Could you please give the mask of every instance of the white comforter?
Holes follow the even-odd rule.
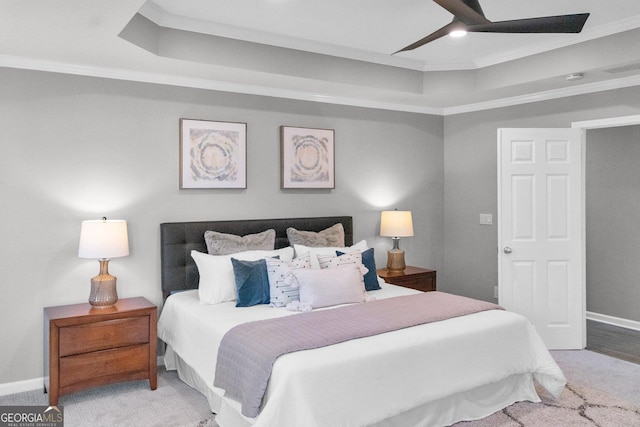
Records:
[[[292,427],[361,426],[381,423],[393,416],[431,403],[442,412],[444,402],[448,413],[435,415],[429,410],[430,424],[444,424],[463,419],[483,417],[498,409],[495,402],[474,402],[471,408],[457,407],[469,400],[468,390],[481,389],[505,396],[498,399],[502,405],[524,399],[538,401],[532,377],[554,395],[560,394],[566,382],[563,375],[530,323],[522,316],[504,311],[492,310],[352,341],[318,349],[293,353],[280,357],[274,365],[260,415],[256,418],[242,420],[257,427],[264,426]],[[186,291],[169,297],[159,319],[158,336],[204,380],[213,393],[223,397],[224,392],[213,387],[217,349],[222,336],[234,325],[249,321],[296,314],[281,308],[273,308],[266,305],[237,309],[234,302],[211,305],[200,304],[197,291]],[[222,398],[215,402],[210,402],[220,424],[226,419],[241,420],[238,403]],[[384,283],[383,289],[370,293],[378,298],[409,294],[415,291]],[[446,400],[457,395],[457,401]]]

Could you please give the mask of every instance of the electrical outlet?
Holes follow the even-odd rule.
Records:
[[[479,223],[482,225],[492,225],[492,214],[480,214],[479,217]]]

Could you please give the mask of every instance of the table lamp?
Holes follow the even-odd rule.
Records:
[[[380,235],[386,237],[392,237],[393,247],[388,253],[387,269],[391,271],[403,271],[406,266],[404,258],[404,251],[399,248],[399,238],[413,236],[413,228],[411,211],[402,211],[395,210],[391,211],[383,211],[381,214]]]
[[[97,258],[101,266],[99,274],[91,279],[91,290],[88,302],[94,307],[111,307],[117,302],[118,298],[116,287],[116,278],[108,273],[108,264],[110,259],[129,255],[127,227],[125,220],[108,220],[104,217],[100,220],[88,220],[82,222],[78,255],[82,258]]]

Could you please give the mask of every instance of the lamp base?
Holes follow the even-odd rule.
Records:
[[[108,273],[108,264],[109,260],[99,260],[100,264],[100,274],[91,279],[91,290],[88,302],[92,307],[101,308],[106,308],[115,305],[118,300],[116,285],[117,278]]]
[[[400,272],[404,270],[406,266],[404,256],[404,251],[399,249],[393,249],[388,252],[387,270],[392,271]]]

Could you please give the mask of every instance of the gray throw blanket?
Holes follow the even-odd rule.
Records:
[[[238,400],[241,404],[243,415],[254,418],[258,415],[273,365],[278,356],[292,352],[322,347],[346,341],[492,309],[501,309],[499,305],[440,292],[428,292],[418,294],[378,300],[330,309],[240,324],[228,331],[223,338],[218,352],[214,386],[224,389],[228,395]]]

